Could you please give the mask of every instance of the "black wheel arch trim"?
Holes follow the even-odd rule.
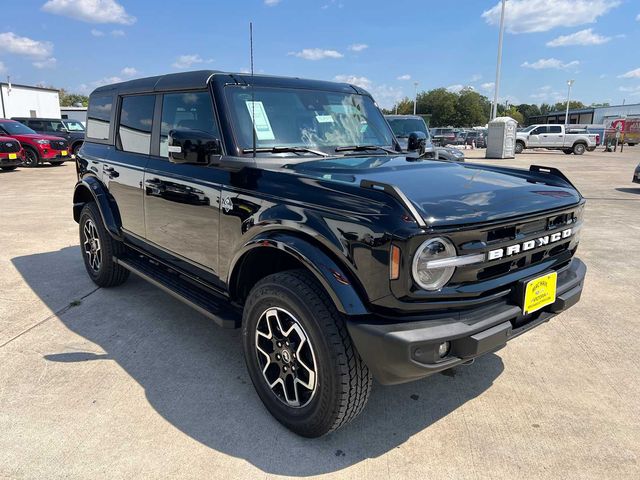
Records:
[[[307,240],[288,232],[276,231],[270,231],[259,234],[243,245],[233,258],[230,265],[227,284],[231,288],[239,272],[242,257],[257,248],[275,248],[290,255],[300,262],[317,279],[327,292],[337,309],[342,313],[349,315],[366,315],[370,313],[358,291],[358,287],[350,274],[345,272],[331,256]]]
[[[91,176],[87,176],[78,181],[74,187],[73,206],[73,214],[75,222],[79,222],[82,209],[87,202],[86,199],[87,192],[89,193],[97,205],[106,229],[115,239],[122,240],[121,223],[119,212],[117,206],[109,194],[103,183],[95,177]]]

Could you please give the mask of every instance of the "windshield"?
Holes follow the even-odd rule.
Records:
[[[225,89],[226,98],[230,108],[236,139],[241,149],[253,149],[252,126],[252,117],[255,121],[256,148],[285,147],[299,147],[317,149],[334,154],[337,147],[360,146],[393,146],[392,134],[382,115],[370,97],[361,95],[329,91],[258,87],[230,86]]]
[[[532,126],[529,126],[520,130],[522,132],[528,132],[532,130],[534,127],[535,129],[535,125],[530,125]]]
[[[15,121],[11,121],[9,122],[4,122],[0,123],[0,127],[5,130],[8,134],[13,135],[36,134],[37,132],[19,122]]]
[[[85,130],[84,126],[79,121],[71,120],[64,120],[63,122],[68,130],[72,132],[75,131],[80,132],[84,132]]]
[[[419,131],[430,137],[424,121],[416,118],[388,118],[388,122],[396,137],[401,138],[407,138],[413,132]]]

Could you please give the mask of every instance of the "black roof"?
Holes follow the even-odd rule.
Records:
[[[135,93],[193,89],[202,89],[210,82],[229,84],[262,86],[300,88],[319,89],[349,93],[356,93],[369,94],[365,90],[349,84],[315,80],[309,80],[291,77],[284,77],[265,75],[251,75],[247,73],[231,73],[211,70],[194,71],[168,74],[152,77],[148,77],[102,86],[95,89],[92,94],[116,92],[120,93]]]

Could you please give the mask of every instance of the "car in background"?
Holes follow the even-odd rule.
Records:
[[[66,139],[68,143],[71,154],[76,154],[84,141],[85,133],[85,127],[80,121],[68,119],[42,118],[14,117],[12,119],[20,122],[40,134],[47,135],[53,135]]]
[[[460,150],[454,148],[434,146],[430,133],[423,118],[416,115],[385,115],[385,118],[389,124],[397,140],[403,151],[409,151],[409,136],[415,132],[420,132],[426,136],[425,141],[425,151],[428,152],[434,151],[436,158],[459,162],[465,160],[464,153]]]
[[[451,127],[445,128],[432,128],[431,133],[432,141],[435,145],[444,146],[448,144],[454,144],[456,137],[455,129]]]
[[[14,120],[4,119],[0,119],[0,135],[12,138],[20,142],[24,150],[24,159],[21,165],[29,167],[36,167],[44,162],[48,162],[53,165],[59,165],[70,159],[68,143],[66,139],[56,136],[45,135],[39,134],[30,128],[23,124]]]
[[[475,143],[475,147],[480,148],[486,148],[486,141],[485,132],[481,130],[472,130],[467,132],[465,143],[467,145],[473,146]]]
[[[19,141],[9,137],[0,136],[0,169],[6,171],[15,170],[22,163],[24,156],[24,151]]]
[[[516,134],[515,154],[521,154],[525,149],[538,148],[543,148],[553,150],[561,150],[566,154],[582,155],[586,151],[593,151],[599,145],[600,141],[599,135],[590,133],[585,129],[577,129],[572,126],[568,126],[565,132],[565,125],[553,124],[542,124],[538,125],[531,125]]]

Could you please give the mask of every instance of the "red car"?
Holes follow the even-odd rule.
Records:
[[[24,151],[24,158],[22,165],[29,167],[34,167],[39,165],[44,162],[48,162],[54,165],[59,165],[66,161],[71,159],[69,152],[68,142],[63,138],[47,135],[42,135],[37,133],[33,130],[19,122],[12,120],[0,119],[0,135],[11,138],[20,142]]]
[[[0,169],[7,171],[16,169],[20,165],[22,164],[24,157],[24,151],[19,141],[9,137],[0,136]]]

